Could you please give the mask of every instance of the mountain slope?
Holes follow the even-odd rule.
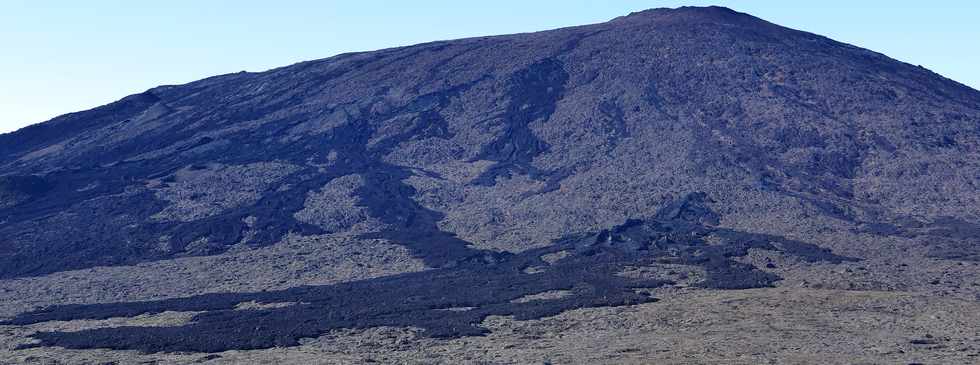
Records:
[[[297,344],[296,339],[332,329],[413,325],[447,337],[473,333],[443,328],[460,323],[475,325],[490,315],[512,313],[528,320],[574,308],[644,302],[630,290],[678,282],[677,278],[633,285],[616,280],[626,268],[655,265],[659,259],[705,271],[704,288],[740,288],[776,285],[776,280],[826,281],[868,290],[934,290],[922,272],[957,272],[958,281],[940,289],[965,298],[980,292],[959,283],[974,280],[980,247],[980,92],[928,71],[867,50],[773,24],[722,7],[647,10],[604,23],[535,33],[465,39],[337,56],[262,72],[222,75],[184,85],[158,87],[93,110],[71,114],[0,137],[0,278],[22,280],[105,266],[144,267],[150,263],[257,250],[301,238],[349,237],[354,242],[380,240],[401,246],[430,270],[390,280],[432,281],[431,292],[449,291],[487,274],[504,286],[532,282],[509,297],[445,299],[429,308],[491,306],[440,324],[378,319],[354,324],[337,319],[283,335],[275,324],[262,339],[177,343],[119,330],[41,335],[42,343],[81,348],[98,347],[207,351]],[[575,275],[536,283],[525,270],[579,238],[600,247],[607,233],[633,226],[673,228],[676,221],[687,222],[676,230],[697,236],[693,244],[666,232],[619,240],[610,259],[573,250],[563,261]],[[210,305],[211,297],[119,308],[111,304],[50,309],[60,319],[96,319],[189,307],[215,312],[198,323],[252,323],[227,307],[255,299],[248,293]],[[573,290],[579,298],[527,311],[502,303],[535,291]],[[309,307],[273,310],[308,319],[311,311],[354,305],[312,295],[289,301],[320,303]],[[716,260],[687,257],[682,242],[701,254],[720,242],[730,249]],[[862,276],[827,280],[828,265],[867,270]],[[581,279],[582,267],[609,264],[605,279]],[[21,325],[49,320],[45,311],[22,314],[9,323]],[[895,267],[904,257],[920,263],[911,271]],[[388,287],[368,278],[350,286]]]

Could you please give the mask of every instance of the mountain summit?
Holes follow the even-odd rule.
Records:
[[[49,346],[207,352],[300,345],[299,340],[346,329],[413,327],[436,339],[488,334],[481,322],[497,314],[532,320],[575,309],[653,303],[660,295],[635,291],[681,285],[710,292],[789,285],[808,288],[937,293],[971,299],[980,289],[967,283],[980,277],[980,92],[923,69],[877,53],[719,7],[644,10],[605,23],[523,34],[463,39],[341,55],[261,72],[226,74],[182,85],[157,87],[95,109],[66,115],[0,137],[0,278],[23,297],[6,305],[7,325],[24,326],[54,320],[101,319],[178,311],[204,312],[189,324],[160,328],[126,327],[38,333],[28,347]],[[62,287],[68,277],[88,277],[89,288]],[[295,304],[237,310],[245,302]],[[27,282],[49,284],[46,294],[24,286]],[[521,299],[541,293],[565,293],[553,299]]]

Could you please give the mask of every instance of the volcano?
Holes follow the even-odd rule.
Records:
[[[238,72],[181,85],[161,86],[91,110],[66,115],[0,137],[0,327],[11,358],[124,358],[133,354],[162,361],[250,361],[282,349],[302,349],[283,361],[304,362],[311,350],[344,364],[379,356],[383,362],[403,362],[433,348],[447,349],[434,362],[464,362],[486,356],[507,361],[614,362],[669,360],[686,352],[680,339],[665,353],[652,346],[656,312],[691,317],[710,309],[727,321],[742,318],[770,329],[755,334],[714,323],[664,328],[678,337],[708,341],[695,331],[733,331],[725,345],[699,345],[747,358],[816,359],[977,360],[980,299],[980,92],[920,67],[900,62],[881,54],[719,7],[639,11],[604,23],[523,34],[463,39],[341,55],[256,73]],[[580,356],[561,334],[589,324],[605,343]],[[932,317],[894,326],[895,335],[855,334],[869,343],[849,342],[846,335],[871,330],[889,315]],[[849,308],[847,323],[878,323],[848,329],[821,314]],[[795,340],[774,328],[823,322]],[[351,339],[369,336],[375,347]],[[830,341],[826,349],[807,347]]]

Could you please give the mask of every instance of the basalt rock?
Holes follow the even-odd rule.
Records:
[[[771,286],[778,277],[734,260],[747,254],[749,249],[779,251],[806,261],[838,263],[857,259],[839,256],[814,245],[773,236],[741,232],[702,225],[699,218],[718,216],[705,205],[705,193],[694,193],[669,206],[658,219],[645,222],[637,220],[591,234],[564,238],[545,248],[530,250],[517,255],[473,250],[471,256],[440,269],[329,286],[314,286],[256,293],[213,294],[159,301],[56,306],[22,314],[2,325],[23,325],[52,321],[114,318],[174,311],[204,311],[186,325],[160,328],[132,327],[108,328],[69,332],[42,332],[33,336],[41,341],[26,347],[48,346],[142,350],[146,352],[177,351],[213,352],[297,345],[300,338],[316,337],[334,329],[386,326],[411,326],[425,329],[424,334],[433,337],[455,337],[486,334],[487,330],[478,325],[489,315],[509,315],[521,320],[536,319],[579,308],[636,304],[657,300],[635,289],[655,288],[676,283],[652,278],[632,278],[621,275],[628,266],[670,264],[704,270],[708,276],[696,285],[714,289],[741,289]],[[522,297],[557,290],[571,291],[569,295],[557,299],[518,301]],[[248,302],[267,303],[298,303],[266,309],[236,310],[237,305]],[[541,256],[563,251],[572,253],[554,262],[546,263]],[[711,245],[705,240],[713,235],[722,241]],[[679,205],[689,212],[679,217],[675,213]],[[398,240],[423,240],[427,237],[402,237]]]
[[[400,245],[428,270],[337,284],[274,289],[240,282],[235,292],[146,301],[58,305],[17,315],[6,324],[21,325],[56,320],[97,319],[172,311],[203,311],[191,323],[170,327],[128,327],[37,333],[38,346],[101,347],[150,351],[215,351],[283,346],[336,329],[413,326],[436,338],[485,334],[480,321],[493,314],[535,319],[578,308],[627,305],[652,301],[643,291],[672,284],[718,291],[773,286],[782,278],[811,283],[819,270],[869,259],[868,270],[889,270],[908,255],[942,268],[867,274],[857,284],[880,290],[919,285],[914,273],[952,272],[977,261],[980,230],[980,92],[932,72],[859,47],[777,25],[727,8],[651,9],[597,24],[532,33],[443,41],[368,52],[350,53],[265,71],[221,75],[181,85],[160,86],[95,109],[74,113],[0,136],[0,281],[57,280],[64,275],[98,275],[93,268],[147,265],[217,259],[209,256],[274,248],[292,238],[341,237],[352,246],[369,239]],[[623,272],[657,272],[664,264],[690,269],[689,283],[663,277],[633,277]],[[568,294],[552,299],[524,300],[555,291]],[[274,305],[236,311],[245,302]],[[893,273],[906,282],[882,284]],[[68,303],[60,298],[45,298],[44,303]]]

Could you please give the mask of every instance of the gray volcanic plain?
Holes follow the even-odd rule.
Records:
[[[261,72],[220,75],[183,85],[160,86],[101,107],[64,116],[0,136],[0,364],[11,363],[424,363],[980,363],[980,91],[875,52],[788,28],[719,6],[639,11],[604,23],[523,34],[471,38],[341,55]]]

